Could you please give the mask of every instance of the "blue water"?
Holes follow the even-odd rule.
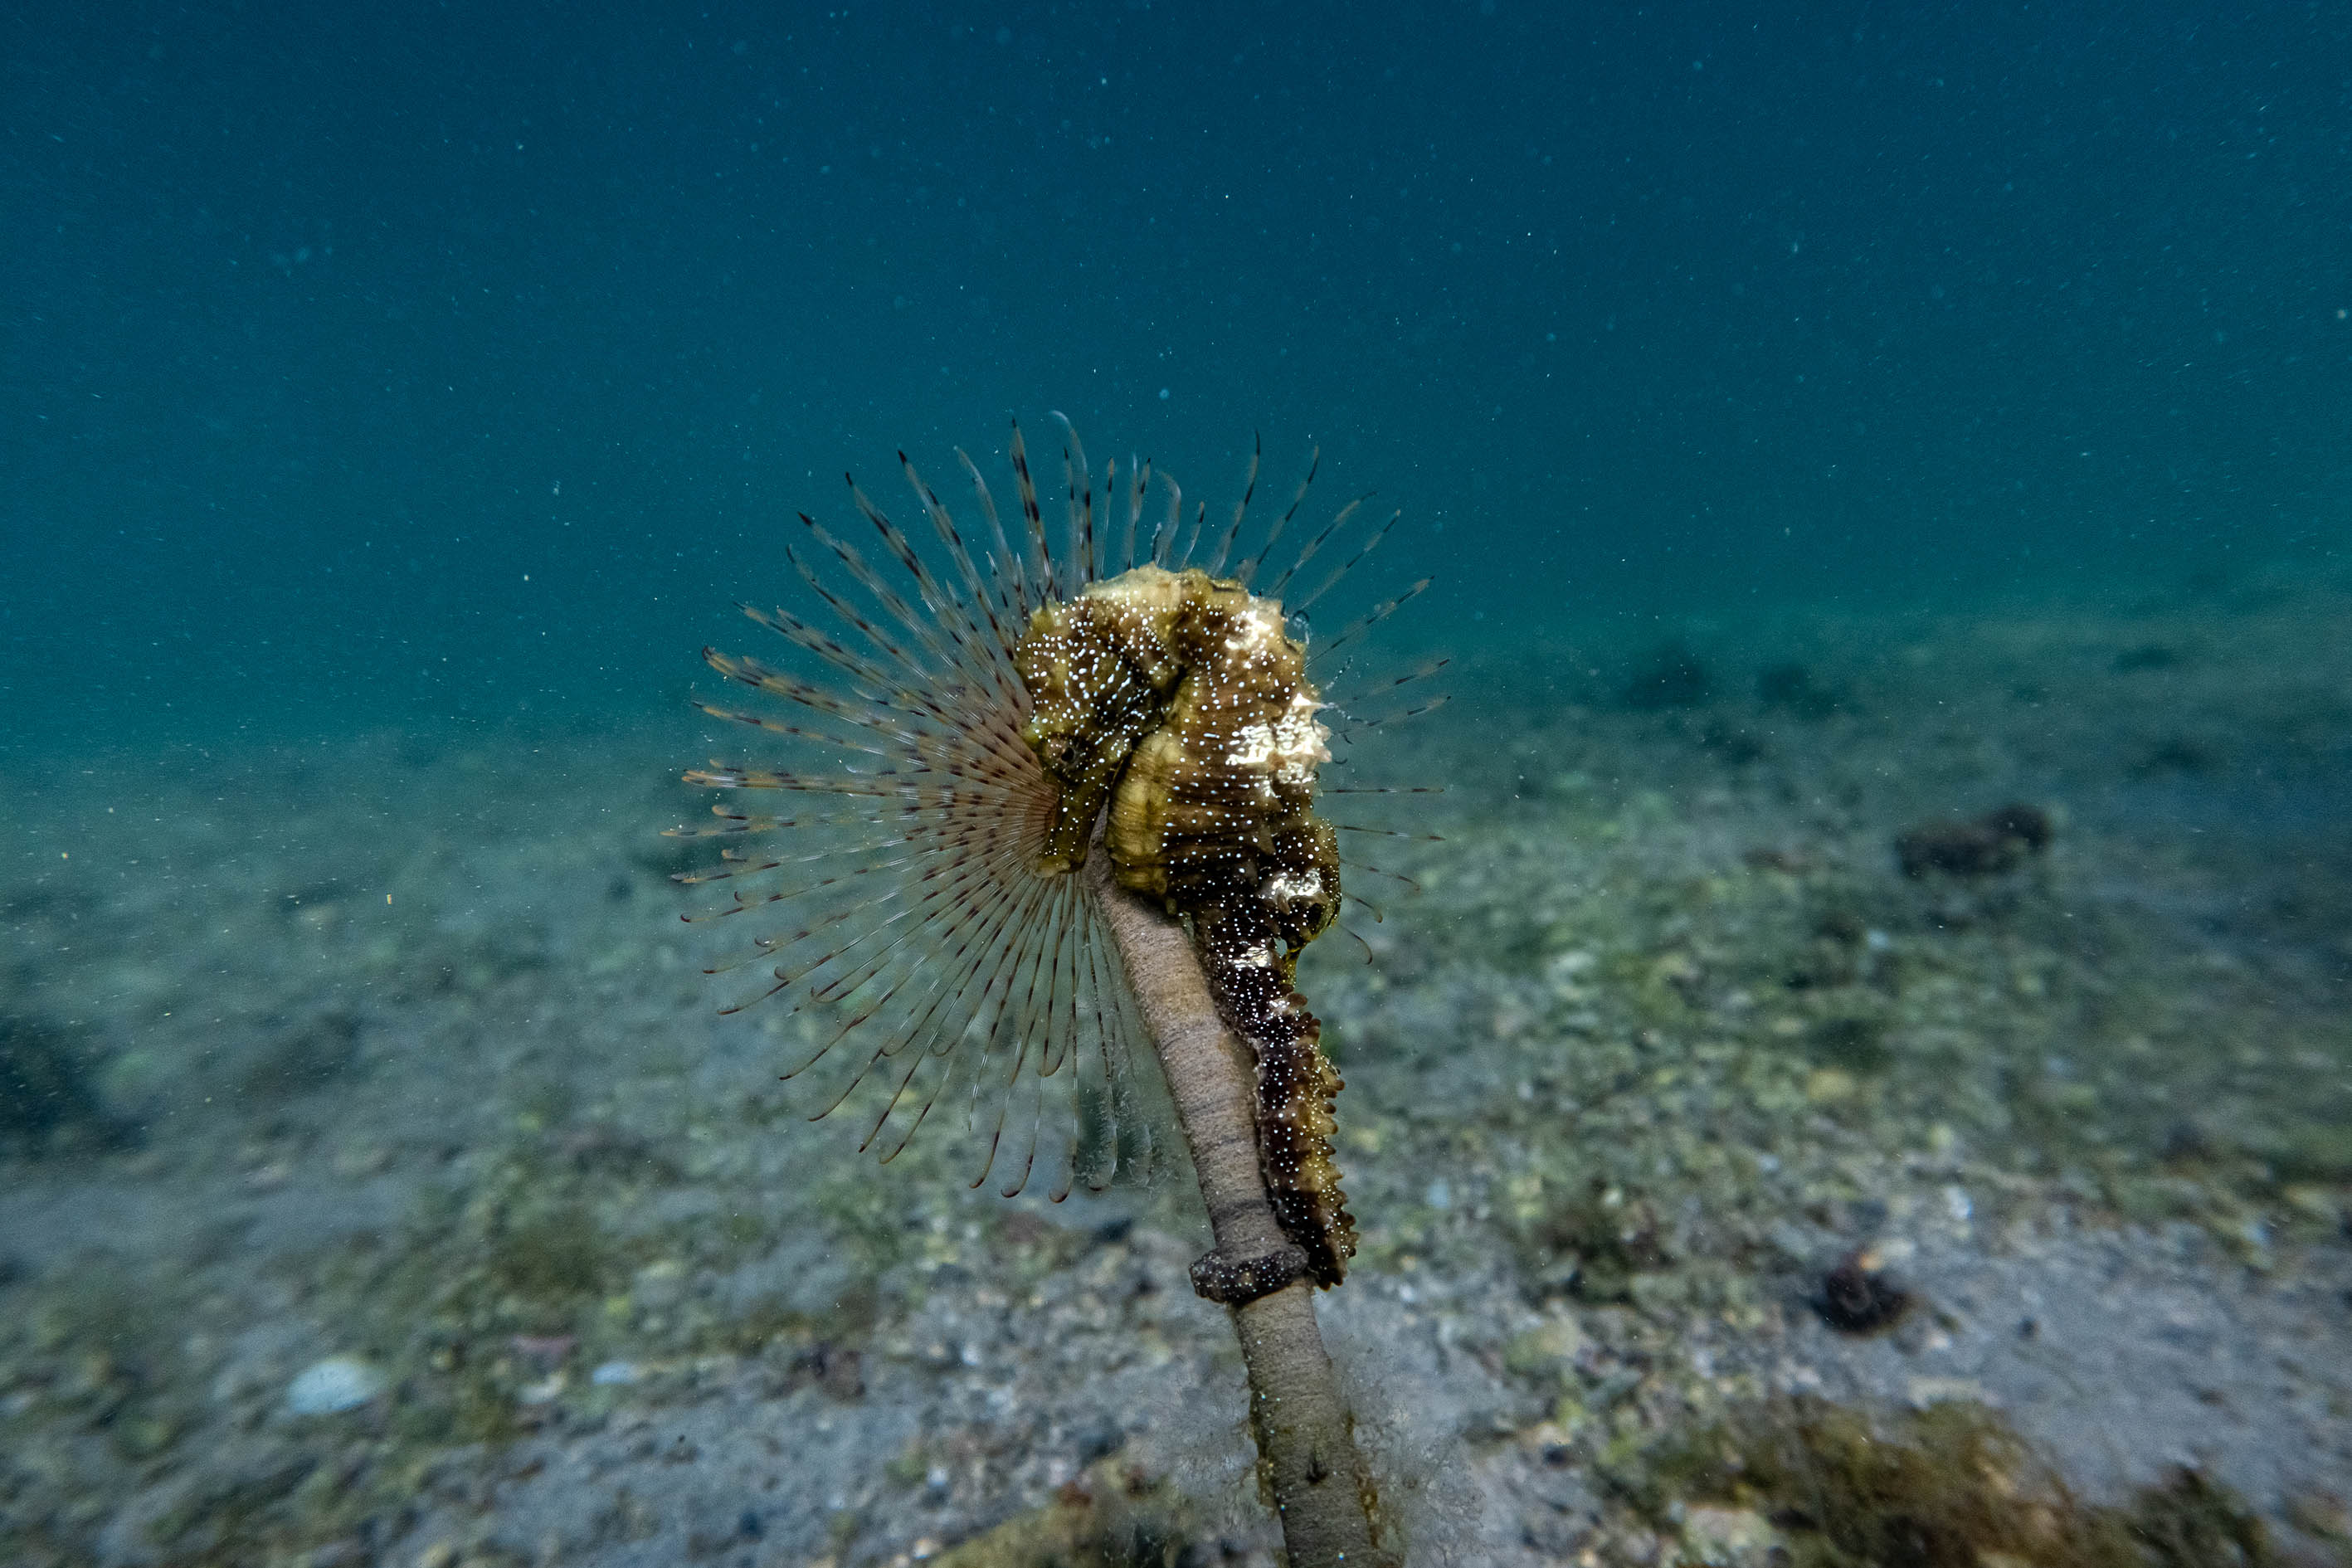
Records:
[[[2336,550],[2352,507],[2352,11],[2287,4],[1570,7],[1473,0],[1433,6],[256,5],[26,8],[0,24],[0,698],[9,746],[37,752],[402,724],[603,721],[674,703],[734,599],[783,592],[790,510],[842,511],[845,466],[887,493],[898,446],[945,478],[953,444],[1001,447],[1006,415],[1066,410],[1103,455],[1149,453],[1203,496],[1228,496],[1260,431],[1276,486],[1320,441],[1332,496],[1371,486],[1421,523],[1393,547],[1443,574],[1432,607],[1457,641],[1787,602],[1949,605],[2021,588],[2098,595]]]

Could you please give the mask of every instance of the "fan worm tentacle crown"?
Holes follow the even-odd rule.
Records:
[[[1355,1247],[1331,1143],[1339,1077],[1320,1049],[1320,1026],[1294,985],[1299,952],[1335,921],[1342,894],[1335,829],[1314,808],[1333,738],[1279,595],[1360,512],[1354,501],[1307,537],[1262,595],[1251,585],[1305,500],[1307,485],[1225,576],[1250,495],[1196,567],[1205,519],[1163,475],[1164,520],[1146,525],[1150,465],[1105,471],[1106,514],[1098,530],[1094,482],[1073,435],[1066,443],[1066,542],[1054,548],[1018,426],[1009,444],[1020,516],[1003,517],[977,468],[962,459],[984,527],[969,537],[931,488],[900,459],[933,542],[924,549],[852,484],[852,501],[887,556],[880,566],[804,515],[804,548],[787,551],[824,617],[744,606],[818,677],[706,648],[713,670],[787,704],[782,717],[698,703],[709,716],[774,737],[814,763],[710,763],[686,781],[719,789],[776,792],[808,804],[761,816],[717,805],[718,826],[675,832],[728,843],[718,867],[679,876],[687,883],[734,879],[735,900],[707,917],[761,922],[751,954],[769,976],[740,1005],[778,997],[803,1052],[786,1078],[826,1061],[842,1068],[820,1116],[863,1094],[869,1146],[892,1158],[936,1109],[977,1139],[980,1184],[994,1174],[1008,1195],[1044,1173],[1060,1198],[1075,1166],[1106,1178],[1131,1116],[1128,1063],[1140,1021],[1104,917],[1076,872],[1099,851],[1119,883],[1185,920],[1222,1014],[1255,1053],[1260,1157],[1276,1215],[1318,1284],[1337,1284]],[[1392,514],[1293,605],[1313,605],[1385,536]],[[1379,605],[1322,647],[1344,647],[1425,584]]]

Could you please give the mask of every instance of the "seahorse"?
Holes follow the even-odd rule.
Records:
[[[958,451],[987,530],[975,545],[902,452],[898,461],[937,545],[924,551],[850,479],[851,502],[898,568],[902,587],[804,513],[806,535],[858,595],[787,551],[835,629],[782,608],[744,611],[842,679],[822,685],[757,659],[704,650],[714,671],[794,705],[788,721],[699,701],[703,712],[866,763],[814,772],[716,763],[684,775],[690,784],[831,796],[830,808],[759,816],[714,806],[720,825],[678,835],[782,837],[774,853],[727,849],[718,868],[679,874],[686,883],[775,874],[782,886],[746,887],[719,916],[766,911],[779,922],[752,942],[772,982],[742,1004],[781,994],[817,1022],[792,1078],[839,1050],[853,1064],[820,1117],[877,1080],[881,1103],[862,1145],[892,1158],[959,1079],[986,1150],[975,1187],[1003,1162],[1007,1196],[1024,1190],[1045,1155],[1055,1200],[1069,1192],[1089,1100],[1123,1102],[1137,1012],[1101,915],[1076,874],[1098,850],[1119,882],[1186,921],[1222,1015],[1255,1056],[1260,1159],[1278,1221],[1319,1286],[1339,1284],[1356,1246],[1332,1143],[1340,1079],[1296,980],[1300,952],[1336,921],[1343,899],[1339,830],[1315,810],[1334,734],[1291,616],[1312,607],[1384,538],[1398,518],[1353,531],[1362,498],[1339,510],[1261,593],[1252,585],[1307,498],[1317,463],[1254,550],[1226,571],[1255,489],[1258,458],[1214,550],[1202,552],[1205,507],[1186,521],[1181,488],[1161,474],[1165,516],[1143,537],[1150,465],[1128,468],[1119,542],[1097,532],[1094,488],[1082,447],[1066,421],[1066,542],[1052,549],[1019,425],[1008,444],[1021,520],[1009,535],[978,467]],[[1286,613],[1282,592],[1335,538],[1353,537],[1349,556]],[[1424,578],[1367,612],[1318,652],[1345,647],[1428,586]],[[1009,1110],[1026,1093],[1036,1107],[1013,1149],[1005,1145]],[[1383,683],[1391,689],[1435,671],[1442,660]],[[1047,1088],[1061,1088],[1061,1115],[1045,1115]],[[1110,465],[1104,489],[1119,498],[1120,469]]]

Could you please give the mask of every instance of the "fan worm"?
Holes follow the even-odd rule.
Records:
[[[795,668],[706,648],[713,671],[789,706],[780,717],[698,701],[706,715],[779,742],[793,754],[782,762],[712,762],[686,781],[723,791],[778,792],[793,804],[761,813],[715,805],[716,825],[674,831],[722,841],[720,862],[678,879],[733,886],[734,900],[704,916],[757,926],[747,957],[768,974],[737,1006],[782,998],[771,1032],[802,1052],[787,1079],[827,1062],[840,1070],[815,1115],[865,1097],[867,1146],[891,1159],[938,1109],[976,1142],[977,1185],[994,1175],[1008,1196],[1042,1173],[1059,1199],[1078,1173],[1097,1184],[1150,1136],[1127,1064],[1141,1031],[1134,994],[1102,911],[1078,871],[1099,848],[1117,881],[1186,923],[1220,1013],[1253,1051],[1260,1160],[1275,1214],[1318,1285],[1338,1283],[1356,1246],[1332,1151],[1334,1098],[1342,1086],[1294,979],[1300,952],[1336,921],[1341,898],[1337,827],[1316,814],[1318,773],[1337,741],[1432,707],[1350,719],[1336,738],[1286,616],[1311,609],[1385,538],[1397,515],[1350,534],[1345,559],[1294,595],[1290,584],[1360,516],[1353,500],[1302,540],[1287,533],[1314,475],[1250,550],[1235,555],[1258,466],[1219,539],[1202,540],[1205,508],[1186,512],[1179,488],[1143,463],[1102,475],[1118,527],[1097,527],[1097,491],[1074,435],[1066,443],[1066,542],[1052,544],[1018,426],[1008,442],[1020,515],[1002,518],[977,466],[961,458],[983,526],[970,535],[902,455],[902,470],[930,539],[921,543],[852,484],[850,500],[885,553],[876,562],[810,518],[787,554],[822,612],[744,606],[751,619],[789,643]],[[1325,662],[1428,585],[1425,579],[1372,607],[1314,650]],[[1156,531],[1141,516],[1156,482],[1167,507]],[[1434,663],[1372,688],[1383,695],[1439,668]],[[1286,537],[1295,543],[1278,572],[1267,557]]]

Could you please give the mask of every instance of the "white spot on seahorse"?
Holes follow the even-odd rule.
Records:
[[[1276,748],[1276,737],[1273,728],[1263,723],[1244,727],[1234,739],[1234,747],[1225,759],[1227,765],[1254,767],[1265,765]]]
[[[1234,616],[1232,624],[1234,635],[1225,639],[1224,647],[1229,652],[1239,653],[1248,649],[1264,647],[1270,640],[1281,636],[1279,617],[1262,603],[1255,603]]]
[[[1321,705],[1303,690],[1294,696],[1288,710],[1272,728],[1271,749],[1276,760],[1276,775],[1285,784],[1300,785],[1313,783],[1317,764],[1331,760],[1328,743],[1329,731],[1314,717]]]
[[[1320,872],[1310,870],[1303,873],[1278,873],[1268,879],[1261,888],[1260,896],[1278,908],[1286,909],[1294,902],[1319,898],[1324,891]]]

